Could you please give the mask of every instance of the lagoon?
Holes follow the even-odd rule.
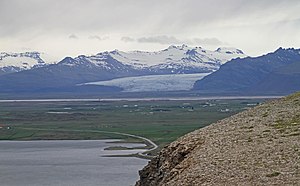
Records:
[[[63,186],[90,185],[105,186],[134,185],[138,177],[138,170],[142,169],[147,164],[148,160],[141,159],[133,157],[103,157],[106,155],[129,154],[139,152],[144,150],[128,150],[108,151],[103,149],[110,146],[124,146],[128,147],[143,146],[143,144],[139,144],[109,143],[117,140],[53,140],[49,141],[0,141],[0,175],[1,185],[18,186],[37,186],[44,185],[49,186],[56,185]]]

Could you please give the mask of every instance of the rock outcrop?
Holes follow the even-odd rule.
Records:
[[[204,128],[195,131],[184,136],[162,149],[158,156],[151,160],[147,166],[140,173],[140,179],[136,185],[139,186],[167,186],[186,185],[190,186],[195,185],[296,185],[300,183],[300,93],[298,93],[287,97],[269,102],[235,115]]]

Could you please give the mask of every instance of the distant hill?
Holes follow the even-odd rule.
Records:
[[[152,159],[144,169],[139,172],[140,178],[136,185],[139,186],[180,186],[205,185],[299,185],[300,181],[299,163],[300,141],[300,92],[287,97],[269,102],[250,109],[188,134],[180,138],[162,149],[158,156]]]
[[[262,92],[273,92],[271,93],[285,92],[289,93],[299,91],[300,89],[300,61],[293,63],[280,68],[273,71],[262,81],[255,87],[255,91]]]
[[[280,48],[272,53],[258,57],[249,57],[242,59],[235,59],[225,64],[217,71],[196,82],[193,89],[205,93],[232,93],[255,94],[288,94],[300,90],[300,49],[286,49]]]

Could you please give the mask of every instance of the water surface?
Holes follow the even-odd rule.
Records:
[[[79,140],[56,140],[54,141],[0,141],[0,175],[1,185],[17,186],[38,186],[42,185],[49,186],[55,185],[64,186],[90,185],[107,186],[133,185],[138,178],[138,170],[142,169],[147,164],[147,160],[131,157],[103,157],[103,155],[122,154],[129,154],[133,152],[129,150],[121,151],[105,151],[104,147],[124,145],[125,144],[109,144],[105,142],[113,140],[91,140],[87,141]],[[136,145],[128,144],[124,146],[131,147]]]

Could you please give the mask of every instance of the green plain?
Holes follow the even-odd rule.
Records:
[[[102,131],[127,133],[146,137],[153,141],[161,147],[175,140],[181,136],[196,129],[204,127],[219,120],[230,116],[262,102],[266,100],[250,100],[220,100],[198,101],[114,101],[110,102],[106,101],[84,102],[18,102],[0,103],[0,140],[25,140],[82,139],[86,140],[91,139],[112,139],[121,138],[129,141],[136,142],[137,140],[130,137],[126,137],[114,134],[100,132]]]

